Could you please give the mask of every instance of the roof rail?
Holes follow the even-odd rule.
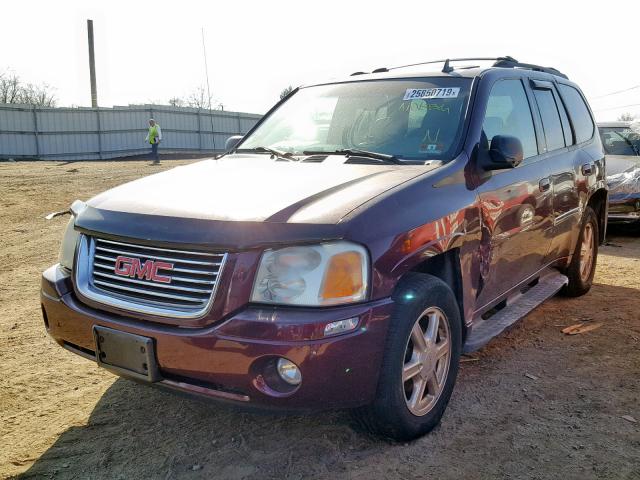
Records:
[[[511,57],[506,57],[499,59],[493,64],[494,67],[511,68],[519,68],[526,69],[543,72],[559,76],[563,78],[568,79],[567,75],[554,68],[550,67],[543,67],[538,65],[519,62]]]
[[[492,67],[511,68],[519,68],[548,73],[565,78],[569,78],[557,69],[550,67],[543,67],[538,65],[519,62],[511,56],[503,56],[501,57],[476,57],[454,58],[422,62],[398,66],[386,68],[382,67],[375,70],[371,73],[387,72],[393,70],[428,64],[444,63],[442,73],[449,73],[453,71],[454,67],[450,66],[450,62],[471,61],[494,61]],[[351,75],[365,74],[363,72],[357,72]]]
[[[404,65],[393,67],[388,68],[388,70],[392,70],[422,65],[440,63],[446,64],[442,71],[448,70],[445,73],[452,71],[449,62],[468,61],[478,60],[483,61],[494,61],[507,60],[516,61],[511,57],[477,57],[455,58],[443,59]]]
[[[445,67],[443,68],[443,72],[448,73],[454,70],[449,66],[449,62],[459,61],[480,60],[486,61],[491,60],[495,61],[500,60],[513,60],[512,57],[477,57],[475,58],[455,58],[422,62],[392,67],[381,67],[374,70],[370,73],[376,73],[387,72],[393,70],[410,67],[429,64],[441,63],[445,63]],[[366,74],[366,72],[359,71],[351,74],[351,76]]]

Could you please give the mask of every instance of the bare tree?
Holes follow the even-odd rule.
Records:
[[[207,90],[202,86],[198,86],[187,98],[187,104],[189,107],[202,109],[209,108],[211,104],[211,98],[207,94]]]
[[[184,107],[186,106],[186,102],[183,98],[177,97],[173,97],[168,100],[169,105],[176,107]]]
[[[54,89],[45,83],[37,85],[35,84],[23,84],[19,76],[14,73],[5,72],[7,73],[0,73],[0,103],[9,104],[28,104],[38,106],[55,107],[57,100],[54,93]]]
[[[293,91],[293,88],[290,84],[289,86],[283,89],[280,93],[280,98],[281,100],[285,98],[287,96]]]
[[[633,121],[636,117],[636,116],[628,112],[624,112],[626,113],[622,113],[618,118],[618,121]]]
[[[203,86],[199,86],[186,97],[174,97],[169,99],[169,105],[176,107],[187,107],[203,109],[224,110],[224,105],[220,102],[207,94],[207,89]]]
[[[15,73],[0,73],[0,103],[9,104],[20,103],[21,91],[20,79]]]
[[[57,102],[55,95],[52,93],[52,89],[46,84],[36,85],[32,84],[28,84],[22,87],[21,101],[20,103],[38,106],[55,107]]]

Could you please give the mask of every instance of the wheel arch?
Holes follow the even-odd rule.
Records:
[[[600,188],[593,193],[586,204],[594,210],[598,219],[599,243],[603,244],[605,240],[607,223],[608,199],[608,191],[604,188]]]
[[[464,342],[466,338],[467,330],[464,312],[462,276],[460,262],[460,256],[459,248],[453,248],[444,252],[429,258],[416,265],[407,273],[411,272],[428,274],[440,279],[450,287],[453,292],[459,309],[463,341]]]

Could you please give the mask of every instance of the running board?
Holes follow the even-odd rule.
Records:
[[[486,320],[480,320],[473,325],[471,332],[463,347],[463,353],[469,353],[477,350],[484,346],[493,338],[506,330],[533,310],[542,303],[557,293],[568,281],[567,277],[558,272],[554,272],[541,277],[536,285],[524,292],[507,300],[507,305]]]

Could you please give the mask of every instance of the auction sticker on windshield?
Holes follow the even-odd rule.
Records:
[[[451,98],[457,98],[460,90],[457,86],[453,88],[441,88],[419,89],[407,89],[405,94],[403,100],[424,99]]]

